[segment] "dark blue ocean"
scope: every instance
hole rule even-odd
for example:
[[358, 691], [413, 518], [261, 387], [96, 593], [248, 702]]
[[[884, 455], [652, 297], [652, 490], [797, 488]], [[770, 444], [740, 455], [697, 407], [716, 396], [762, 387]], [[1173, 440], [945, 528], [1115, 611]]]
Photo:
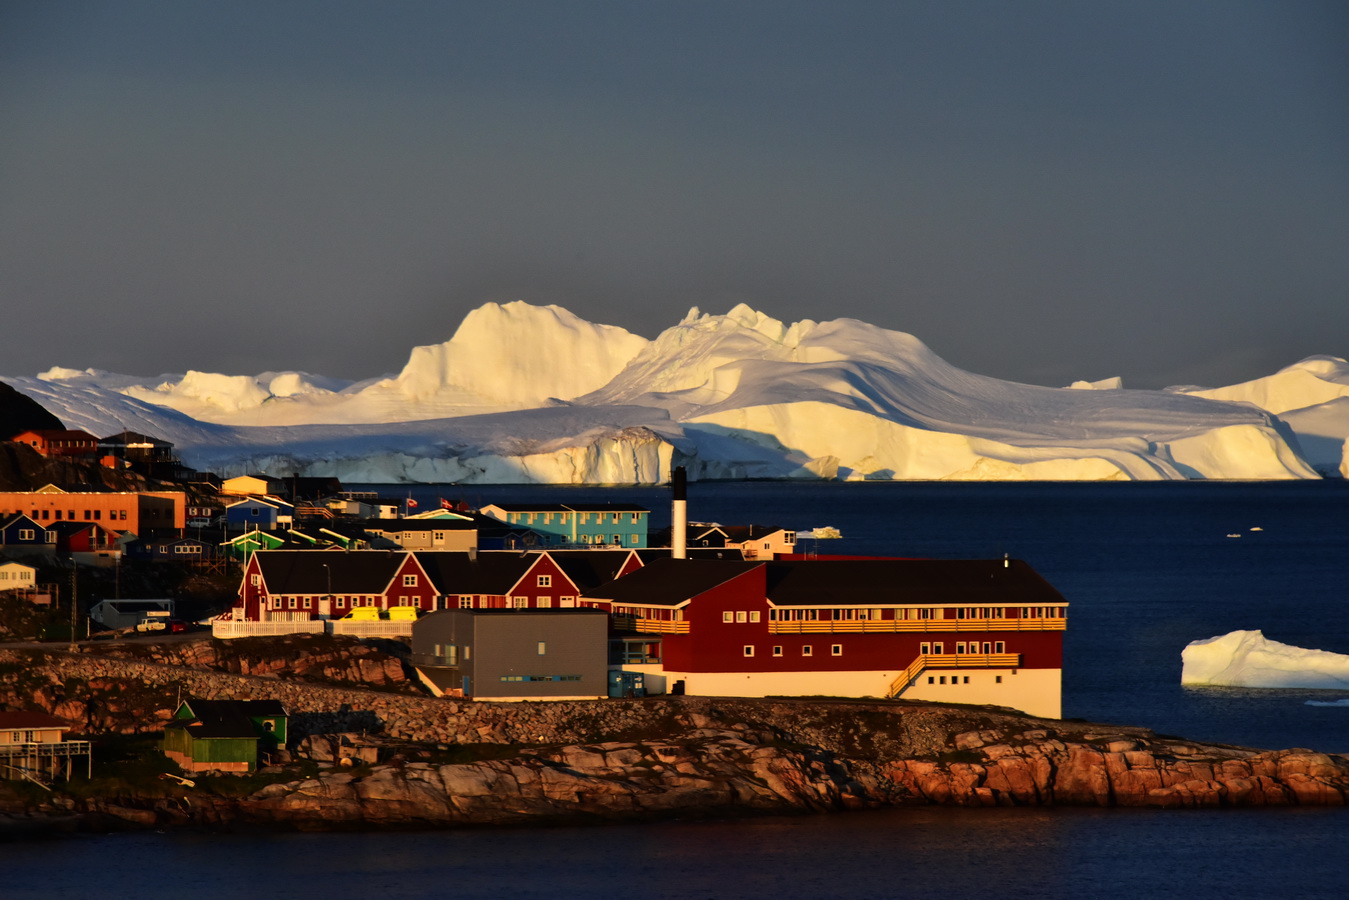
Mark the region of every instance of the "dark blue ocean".
[[[0, 897], [249, 897], [272, 893], [308, 897], [773, 897], [1085, 897], [1117, 893], [1132, 898], [1345, 897], [1349, 892], [1349, 811], [922, 810], [798, 818], [627, 826], [360, 835], [118, 835], [0, 847]], [[691, 520], [840, 528], [843, 539], [818, 542], [818, 552], [938, 557], [1015, 557], [1028, 561], [1070, 601], [1064, 677], [1064, 711], [1070, 717], [1143, 726], [1200, 740], [1349, 753], [1349, 706], [1313, 706], [1306, 702], [1349, 699], [1336, 692], [1181, 688], [1180, 652], [1189, 641], [1254, 628], [1283, 643], [1349, 654], [1349, 483], [1049, 484], [691, 484]], [[411, 487], [423, 509], [443, 497], [481, 505], [494, 501], [632, 501], [652, 509], [653, 528], [668, 524], [668, 493], [659, 489], [544, 488], [531, 486]], [[408, 487], [383, 491], [405, 497]]]

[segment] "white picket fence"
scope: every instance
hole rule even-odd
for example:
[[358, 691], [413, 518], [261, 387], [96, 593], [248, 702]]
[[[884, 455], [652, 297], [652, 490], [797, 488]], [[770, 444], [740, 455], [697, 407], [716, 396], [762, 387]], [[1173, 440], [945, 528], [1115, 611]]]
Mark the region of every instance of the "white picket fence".
[[261, 636], [273, 636], [302, 633], [325, 633], [363, 637], [410, 637], [413, 623], [409, 621], [355, 621], [333, 620], [271, 621], [263, 622], [220, 620], [212, 620], [212, 634], [214, 638], [227, 639]]
[[261, 636], [272, 636], [302, 633], [324, 633], [325, 623], [317, 620], [305, 621], [275, 621], [263, 622], [219, 620], [212, 620], [212, 634], [214, 638], [226, 639]]

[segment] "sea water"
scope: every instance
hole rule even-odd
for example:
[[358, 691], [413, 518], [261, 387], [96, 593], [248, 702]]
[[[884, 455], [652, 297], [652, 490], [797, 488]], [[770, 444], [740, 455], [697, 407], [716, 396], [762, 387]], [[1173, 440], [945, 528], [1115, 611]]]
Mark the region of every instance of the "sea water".
[[[1349, 893], [1349, 811], [1308, 809], [1171, 811], [1052, 809], [981, 810], [920, 809], [736, 821], [367, 834], [124, 834], [0, 846], [0, 897], [226, 898], [259, 896], [419, 898], [641, 897], [645, 898], [998, 897], [1342, 897]], [[691, 484], [690, 519], [735, 524], [760, 523], [804, 530], [827, 525], [841, 529], [842, 540], [801, 542], [805, 553], [1026, 559], [1070, 601], [1064, 672], [1064, 711], [1070, 717], [1141, 726], [1198, 740], [1349, 753], [1349, 706], [1312, 706], [1306, 702], [1347, 699], [1336, 692], [1182, 688], [1179, 652], [1189, 641], [1240, 629], [1259, 629], [1282, 643], [1348, 653], [1349, 484], [1316, 483], [1014, 484]], [[444, 499], [471, 502], [632, 502], [651, 508], [653, 528], [668, 524], [668, 494], [660, 489], [418, 486], [409, 491], [423, 509]], [[386, 496], [408, 496], [409, 488], [383, 486]]]

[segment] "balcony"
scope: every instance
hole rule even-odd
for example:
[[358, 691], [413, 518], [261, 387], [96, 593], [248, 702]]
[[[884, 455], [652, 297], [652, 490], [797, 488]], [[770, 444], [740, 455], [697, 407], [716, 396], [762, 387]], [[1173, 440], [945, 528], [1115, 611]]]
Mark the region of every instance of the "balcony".
[[611, 622], [614, 629], [620, 631], [630, 631], [642, 633], [673, 634], [684, 634], [689, 633], [689, 621], [678, 621], [660, 620], [637, 616], [619, 615], [611, 615]]
[[770, 634], [885, 633], [936, 632], [1060, 631], [1066, 630], [1066, 618], [988, 619], [972, 619], [880, 620], [808, 621], [769, 621], [768, 626]]

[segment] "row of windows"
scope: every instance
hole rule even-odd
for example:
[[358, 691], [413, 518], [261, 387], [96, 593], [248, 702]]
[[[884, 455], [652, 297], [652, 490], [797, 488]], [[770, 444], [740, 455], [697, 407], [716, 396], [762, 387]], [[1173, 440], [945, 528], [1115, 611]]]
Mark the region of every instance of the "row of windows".
[[[830, 655], [837, 657], [843, 655], [843, 644], [832, 644], [830, 648]], [[754, 657], [756, 653], [755, 645], [743, 645], [743, 655], [746, 657]], [[803, 645], [800, 649], [800, 655], [803, 657], [809, 657], [813, 656], [813, 645]], [[771, 655], [774, 657], [784, 657], [784, 648], [780, 645], [774, 645], [771, 649]]]
[[723, 611], [722, 618], [723, 623], [759, 623], [761, 615], [760, 611]]
[[[929, 620], [946, 618], [948, 611], [953, 611], [955, 619], [1005, 619], [1006, 609], [999, 607], [957, 607], [953, 608], [859, 608], [829, 609], [813, 608], [769, 609], [769, 620], [778, 622], [819, 621], [821, 612], [827, 612], [831, 621], [874, 621], [883, 619], [885, 613], [895, 620]], [[1031, 607], [1020, 609], [1020, 618], [1062, 618], [1066, 609], [1062, 607]]]
[[[522, 524], [569, 524], [572, 513], [566, 512], [546, 512], [542, 513], [509, 513], [506, 521]], [[635, 512], [626, 514], [617, 512], [610, 513], [590, 512], [577, 513], [577, 524], [602, 524], [606, 521], [615, 524], [621, 523], [624, 515], [628, 515], [628, 521], [632, 523], [639, 523], [643, 514]]]
[[[1002, 641], [990, 642], [963, 641], [955, 643], [955, 654], [1006, 654], [1006, 643]], [[940, 655], [945, 653], [945, 644], [941, 642], [922, 642], [920, 646], [920, 652], [924, 655]]]
[[[927, 676], [927, 685], [938, 684], [944, 685], [948, 683], [948, 677], [951, 685], [961, 684], [970, 684], [970, 676], [931, 676]], [[995, 683], [1000, 684], [1003, 682], [1003, 676], [995, 675]]]
[[500, 682], [578, 682], [582, 680], [581, 675], [532, 675], [528, 676], [520, 675], [505, 675], [500, 677]]
[[[63, 510], [59, 509], [51, 510], [44, 510], [32, 509], [29, 517], [36, 521], [44, 521], [53, 519], [59, 521], [64, 519], [77, 520], [77, 510], [73, 509]], [[103, 510], [97, 509], [83, 509], [83, 521], [102, 521]], [[127, 517], [127, 510], [108, 510], [108, 517], [110, 521], [125, 521]]]

